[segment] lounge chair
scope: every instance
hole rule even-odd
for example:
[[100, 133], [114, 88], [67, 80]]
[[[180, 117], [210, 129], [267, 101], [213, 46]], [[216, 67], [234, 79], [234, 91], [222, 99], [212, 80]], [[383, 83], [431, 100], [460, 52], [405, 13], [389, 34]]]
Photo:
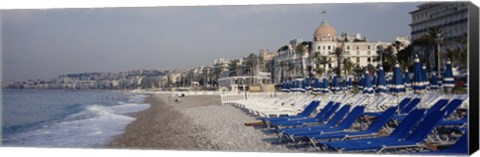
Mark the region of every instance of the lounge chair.
[[[405, 120], [401, 122], [393, 132], [388, 136], [380, 137], [381, 138], [401, 138], [405, 136], [415, 125], [421, 119], [425, 112], [426, 111], [422, 109], [418, 109], [409, 113]], [[325, 142], [320, 142], [316, 144], [324, 148], [328, 148], [328, 146], [333, 145], [333, 146], [342, 144], [353, 140], [349, 140], [345, 141], [341, 141]], [[373, 138], [370, 138], [366, 139], [354, 139], [357, 140], [364, 140], [375, 139]], [[335, 149], [335, 147], [332, 148]]]
[[436, 111], [426, 116], [410, 134], [405, 134], [409, 137], [403, 138], [406, 136], [401, 136], [393, 137], [391, 136], [379, 138], [366, 139], [346, 141], [341, 141], [344, 143], [331, 143], [325, 145], [329, 147], [339, 151], [375, 150], [379, 153], [385, 149], [400, 148], [416, 147], [421, 146], [420, 144], [425, 138], [435, 127], [438, 122], [442, 119], [445, 114], [445, 111]]
[[315, 146], [318, 140], [338, 139], [343, 140], [348, 138], [352, 138], [365, 137], [378, 135], [378, 133], [382, 128], [390, 119], [395, 113], [396, 111], [396, 107], [391, 107], [386, 110], [374, 120], [372, 124], [368, 127], [368, 129], [360, 131], [346, 131], [336, 132], [332, 133], [332, 132], [313, 134], [305, 135], [305, 137], [309, 139], [311, 143]]
[[277, 121], [271, 122], [271, 126], [278, 127], [276, 128], [285, 127], [290, 127], [300, 125], [315, 124], [319, 124], [324, 122], [329, 119], [332, 114], [332, 113], [336, 111], [340, 105], [340, 103], [335, 103], [332, 107], [328, 108], [325, 109], [318, 113], [315, 117], [311, 118], [293, 119], [286, 120], [282, 121]]
[[422, 152], [418, 152], [414, 154], [426, 154], [449, 155], [467, 155], [468, 153], [468, 134], [469, 133], [465, 132], [460, 139], [457, 140], [454, 144], [449, 147], [448, 148], [436, 151]]
[[327, 128], [320, 128], [308, 130], [299, 131], [287, 133], [291, 138], [297, 137], [301, 137], [309, 135], [320, 134], [325, 134], [331, 132], [345, 131], [349, 129], [357, 120], [362, 115], [364, 111], [364, 107], [362, 106], [356, 106], [342, 121], [342, 122], [337, 125]]
[[287, 132], [291, 132], [307, 130], [311, 130], [317, 128], [326, 128], [334, 126], [342, 120], [349, 111], [350, 109], [350, 105], [344, 105], [343, 107], [338, 110], [328, 122], [322, 125], [313, 126], [305, 127], [290, 128], [276, 129], [276, 132], [280, 135], [282, 135]]
[[[436, 111], [440, 110], [447, 104], [448, 104], [449, 99], [448, 101], [448, 99], [440, 99], [442, 100], [438, 100], [433, 106], [428, 109], [425, 115], [429, 115], [428, 114], [433, 112]], [[394, 116], [392, 119], [401, 121], [407, 116], [405, 115], [396, 115], [398, 116]]]
[[[278, 117], [274, 118], [262, 118], [262, 121], [267, 122], [279, 121], [291, 119], [303, 118], [307, 118], [320, 104], [320, 101], [312, 101], [302, 112], [295, 116]], [[328, 108], [328, 105], [327, 106]]]

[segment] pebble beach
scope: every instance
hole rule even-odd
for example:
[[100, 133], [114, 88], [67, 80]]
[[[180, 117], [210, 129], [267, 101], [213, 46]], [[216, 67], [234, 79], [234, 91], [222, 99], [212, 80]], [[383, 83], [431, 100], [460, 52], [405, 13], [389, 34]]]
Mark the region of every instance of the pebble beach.
[[108, 148], [149, 149], [164, 150], [189, 150], [212, 151], [263, 152], [304, 152], [309, 150], [288, 147], [281, 143], [275, 134], [268, 130], [259, 126], [255, 128], [251, 126], [245, 126], [244, 123], [260, 121], [255, 117], [241, 110], [230, 105], [221, 105], [220, 96], [211, 96], [207, 95], [199, 96], [188, 96], [184, 97], [178, 102], [169, 99], [167, 95], [152, 95], [144, 101], [152, 105], [150, 108], [134, 115], [137, 119], [126, 127], [126, 131], [106, 146]]

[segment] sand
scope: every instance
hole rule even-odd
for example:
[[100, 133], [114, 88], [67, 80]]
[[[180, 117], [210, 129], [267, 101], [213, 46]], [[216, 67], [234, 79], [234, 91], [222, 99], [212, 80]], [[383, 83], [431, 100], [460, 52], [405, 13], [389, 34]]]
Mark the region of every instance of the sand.
[[197, 150], [220, 151], [290, 152], [304, 152], [309, 149], [291, 148], [282, 143], [270, 130], [263, 127], [251, 127], [243, 125], [246, 122], [254, 122], [259, 120], [256, 117], [230, 105], [221, 105], [219, 96], [187, 96], [176, 102], [168, 99], [167, 95], [153, 95], [146, 99], [146, 103], [152, 104], [150, 108], [134, 115], [137, 119], [127, 126], [125, 133], [115, 138], [110, 144], [106, 145], [107, 148], [153, 149], [166, 150]]

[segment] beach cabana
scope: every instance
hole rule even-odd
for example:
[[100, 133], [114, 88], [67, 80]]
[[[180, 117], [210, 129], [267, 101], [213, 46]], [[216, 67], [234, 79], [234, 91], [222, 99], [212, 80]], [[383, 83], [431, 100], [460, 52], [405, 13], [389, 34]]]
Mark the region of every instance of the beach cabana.
[[453, 88], [454, 86], [454, 79], [453, 75], [452, 68], [450, 60], [447, 61], [447, 62], [445, 71], [443, 77], [443, 87], [448, 88]]
[[415, 93], [421, 93], [425, 91], [426, 87], [424, 83], [424, 82], [422, 74], [422, 66], [418, 57], [419, 56], [415, 56], [414, 62], [414, 66], [413, 79], [412, 86], [414, 90]]
[[335, 93], [339, 91], [340, 91], [340, 89], [338, 81], [337, 76], [333, 76], [332, 83], [331, 81], [331, 86], [330, 88], [333, 93]]
[[376, 76], [378, 77], [376, 77], [377, 81], [376, 79], [376, 85], [377, 83], [375, 90], [378, 93], [386, 93], [387, 91], [387, 85], [385, 77], [385, 73], [382, 65], [379, 65], [379, 69]]
[[402, 74], [400, 70], [399, 65], [400, 64], [396, 63], [394, 69], [393, 76], [390, 82], [390, 87], [389, 91], [392, 93], [396, 94], [400, 93], [405, 92], [405, 87], [404, 78], [402, 78]]
[[368, 71], [365, 71], [365, 75], [363, 81], [364, 79], [363, 91], [362, 89], [363, 93], [364, 94], [373, 94], [374, 90], [373, 92], [372, 81], [371, 82], [370, 77]]

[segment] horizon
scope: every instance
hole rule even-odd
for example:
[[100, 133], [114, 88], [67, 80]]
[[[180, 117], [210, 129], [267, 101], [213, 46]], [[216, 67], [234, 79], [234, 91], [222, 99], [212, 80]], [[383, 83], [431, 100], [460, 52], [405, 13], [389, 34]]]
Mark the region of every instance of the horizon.
[[112, 8], [76, 9], [20, 10], [1, 10], [4, 45], [2, 66], [3, 76], [2, 81], [25, 81], [31, 79], [52, 79], [65, 74], [100, 72], [120, 72], [145, 69], [165, 71], [166, 70], [183, 69], [187, 70], [195, 67], [212, 65], [214, 59], [222, 58], [229, 59], [237, 59], [265, 48], [271, 51], [275, 51], [293, 39], [302, 39], [306, 41], [311, 41], [313, 32], [318, 26], [322, 20], [326, 20], [336, 28], [338, 33], [345, 32], [349, 34], [360, 33], [370, 41], [392, 42], [399, 35], [409, 36], [410, 11], [414, 10], [419, 3], [412, 2], [392, 3], [315, 4], [217, 6], [177, 7]]

